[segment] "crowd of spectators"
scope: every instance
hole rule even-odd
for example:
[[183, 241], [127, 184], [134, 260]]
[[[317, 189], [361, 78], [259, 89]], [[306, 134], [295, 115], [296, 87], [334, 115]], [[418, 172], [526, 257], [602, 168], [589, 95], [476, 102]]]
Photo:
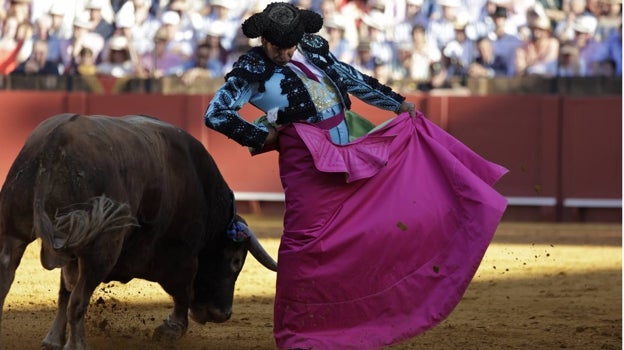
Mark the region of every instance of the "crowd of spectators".
[[[555, 77], [622, 76], [622, 0], [293, 0], [294, 5], [319, 12], [324, 18], [324, 26], [320, 34], [329, 41], [331, 51], [340, 59], [387, 84], [409, 81], [420, 90], [450, 86], [451, 82], [473, 77], [514, 77], [532, 75]], [[249, 40], [241, 32], [240, 25], [248, 16], [263, 9], [271, 0], [0, 0], [0, 74], [53, 74], [108, 75], [117, 77], [157, 78], [174, 75], [181, 77], [184, 84], [192, 84], [197, 77], [222, 78], [241, 53], [258, 44], [257, 40]]]

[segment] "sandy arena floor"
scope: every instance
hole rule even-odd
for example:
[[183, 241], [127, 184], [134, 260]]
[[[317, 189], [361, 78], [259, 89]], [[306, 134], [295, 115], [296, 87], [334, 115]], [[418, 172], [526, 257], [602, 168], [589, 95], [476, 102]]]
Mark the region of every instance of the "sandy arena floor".
[[[582, 350], [605, 349], [622, 349], [622, 272], [621, 225], [502, 223], [474, 279], [462, 301], [448, 319], [432, 330], [411, 340], [387, 349], [468, 350], [493, 350], [510, 349], [531, 350], [576, 349]], [[233, 318], [226, 323], [201, 326], [192, 322], [185, 337], [174, 343], [156, 343], [151, 340], [151, 333], [170, 312], [171, 300], [158, 285], [136, 279], [125, 285], [117, 283], [102, 285], [95, 291], [87, 317], [87, 332], [91, 349], [212, 349], [217, 350], [240, 349], [274, 349], [272, 334], [272, 307], [276, 274], [264, 269], [250, 257], [237, 283]], [[60, 271], [45, 271], [38, 261], [38, 241], [29, 247], [17, 272], [17, 276], [5, 303], [0, 340], [0, 349], [37, 349], [53, 319]], [[250, 223], [269, 252], [276, 256], [280, 223], [249, 218]]]

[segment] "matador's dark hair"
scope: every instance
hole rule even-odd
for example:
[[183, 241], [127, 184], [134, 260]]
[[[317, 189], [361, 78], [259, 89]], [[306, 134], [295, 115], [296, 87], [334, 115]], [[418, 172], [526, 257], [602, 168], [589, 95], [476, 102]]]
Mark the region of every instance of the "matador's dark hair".
[[309, 10], [300, 9], [288, 3], [276, 2], [268, 5], [262, 12], [254, 14], [242, 23], [242, 28], [243, 34], [249, 38], [263, 37], [272, 44], [282, 48], [287, 48], [295, 46], [301, 39], [305, 33], [316, 33], [322, 28], [323, 22], [323, 18], [316, 12]]

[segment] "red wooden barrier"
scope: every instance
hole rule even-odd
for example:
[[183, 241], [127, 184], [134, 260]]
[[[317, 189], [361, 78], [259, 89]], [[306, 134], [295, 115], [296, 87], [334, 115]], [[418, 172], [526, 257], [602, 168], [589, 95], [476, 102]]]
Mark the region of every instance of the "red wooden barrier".
[[[508, 199], [510, 206], [523, 209], [529, 217], [540, 216], [551, 221], [557, 217], [558, 170], [559, 144], [559, 128], [561, 120], [560, 100], [557, 96], [543, 95], [495, 95], [475, 97], [437, 96], [429, 98], [429, 113], [443, 128], [466, 144], [485, 158], [508, 168], [509, 172], [496, 186]], [[514, 216], [520, 215], [519, 209], [515, 211]]]
[[613, 218], [621, 217], [622, 149], [622, 109], [621, 98], [606, 97], [600, 98], [577, 98], [565, 97], [563, 101], [563, 108], [562, 113], [565, 117], [562, 124], [561, 157], [561, 196], [560, 201], [563, 207], [563, 215], [565, 220], [592, 220], [595, 216], [600, 215], [609, 207]]
[[[508, 198], [510, 205], [506, 218], [512, 220], [604, 220], [600, 213], [611, 210], [606, 220], [621, 221], [621, 97], [589, 98], [572, 98], [550, 95], [442, 96], [413, 95], [407, 98], [416, 103], [426, 116], [486, 158], [509, 168], [510, 172], [495, 186]], [[120, 116], [128, 114], [147, 114], [163, 119], [188, 131], [202, 141], [213, 156], [231, 187], [244, 199], [272, 200], [279, 199], [282, 191], [277, 168], [277, 156], [275, 152], [251, 157], [247, 149], [203, 126], [203, 114], [212, 96], [205, 95], [95, 94], [55, 92], [1, 91], [0, 99], [0, 181], [4, 182], [8, 170], [31, 130], [43, 120], [55, 114], [66, 112]], [[367, 105], [354, 98], [353, 109], [377, 124], [395, 115]], [[244, 118], [251, 121], [262, 113], [249, 105], [240, 112]]]

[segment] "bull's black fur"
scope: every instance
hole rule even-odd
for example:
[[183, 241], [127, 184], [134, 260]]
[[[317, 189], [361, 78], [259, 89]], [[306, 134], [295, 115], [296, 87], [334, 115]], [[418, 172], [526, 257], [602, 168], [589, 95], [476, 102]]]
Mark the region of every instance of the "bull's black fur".
[[[59, 295], [59, 307], [54, 323], [42, 343], [44, 347], [78, 349], [86, 348], [83, 320], [93, 290], [102, 282], [114, 280], [126, 282], [136, 277], [157, 282], [174, 298], [174, 309], [168, 319], [154, 332], [157, 338], [176, 338], [183, 335], [188, 324], [188, 309], [193, 319], [201, 323], [226, 321], [230, 316], [235, 281], [244, 263], [248, 245], [228, 240], [225, 234], [228, 225], [235, 215], [231, 191], [214, 162], [201, 143], [183, 130], [153, 118], [144, 116], [109, 117], [61, 114], [44, 121], [32, 132], [11, 168], [0, 195], [0, 318], [3, 304], [26, 246], [38, 237], [42, 239], [42, 263], [47, 268], [62, 267], [62, 280]], [[102, 222], [100, 216], [105, 211], [114, 223]]]

